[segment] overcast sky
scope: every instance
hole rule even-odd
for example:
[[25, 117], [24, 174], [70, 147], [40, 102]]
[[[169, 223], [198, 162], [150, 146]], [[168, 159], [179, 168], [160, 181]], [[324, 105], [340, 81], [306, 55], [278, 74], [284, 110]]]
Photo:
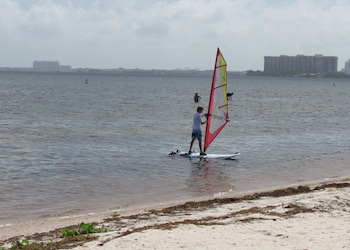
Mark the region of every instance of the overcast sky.
[[95, 68], [108, 69], [117, 68], [164, 69], [187, 68], [204, 70], [213, 68], [215, 54], [218, 46], [227, 61], [229, 71], [254, 70], [263, 70], [264, 56], [294, 55], [301, 54], [307, 55], [322, 54], [326, 56], [338, 56], [338, 70], [344, 67], [344, 62], [350, 58], [350, 1], [345, 0], [167, 0], [22, 0], [0, 0], [0, 67], [32, 67], [33, 60], [59, 61], [61, 65], [70, 65], [74, 68]]

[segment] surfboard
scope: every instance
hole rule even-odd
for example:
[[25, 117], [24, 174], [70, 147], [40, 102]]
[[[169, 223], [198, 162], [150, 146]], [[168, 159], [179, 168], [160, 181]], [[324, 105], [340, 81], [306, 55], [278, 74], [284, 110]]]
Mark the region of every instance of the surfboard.
[[231, 154], [212, 154], [200, 155], [200, 153], [192, 152], [194, 153], [188, 154], [188, 152], [182, 152], [178, 150], [177, 151], [173, 151], [168, 155], [175, 156], [181, 156], [190, 158], [194, 158], [213, 159], [220, 159], [233, 160], [238, 156], [241, 154], [238, 152]]

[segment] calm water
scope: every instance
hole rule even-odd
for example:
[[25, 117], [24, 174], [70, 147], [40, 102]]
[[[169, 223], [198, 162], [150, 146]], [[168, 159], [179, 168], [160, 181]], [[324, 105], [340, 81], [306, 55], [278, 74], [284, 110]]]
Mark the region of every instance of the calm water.
[[[239, 159], [234, 161], [189, 159], [180, 157], [171, 157], [167, 155], [170, 151], [179, 149], [188, 151], [193, 116], [196, 106], [192, 98], [196, 91], [202, 98], [199, 104], [206, 106], [211, 78], [199, 77], [172, 77], [41, 74], [0, 73], [0, 225], [26, 219], [74, 211], [81, 213], [110, 209], [121, 209], [213, 195], [223, 192], [235, 193], [332, 178], [350, 176], [350, 97], [350, 80], [230, 77], [229, 92], [235, 92], [230, 104], [231, 121], [207, 151], [215, 153], [241, 152]], [[89, 78], [89, 84], [84, 83]]]

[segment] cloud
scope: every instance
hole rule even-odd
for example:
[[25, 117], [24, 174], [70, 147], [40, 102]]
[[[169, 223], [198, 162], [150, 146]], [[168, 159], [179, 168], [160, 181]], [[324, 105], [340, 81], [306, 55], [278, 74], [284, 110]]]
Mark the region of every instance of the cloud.
[[0, 46], [5, 49], [0, 61], [0, 66], [30, 67], [33, 60], [57, 60], [64, 64], [69, 64], [76, 67], [111, 68], [123, 67], [128, 68], [190, 68], [211, 69], [216, 48], [220, 47], [229, 65], [229, 70], [263, 69], [263, 57], [268, 55], [277, 56], [283, 54], [291, 55], [304, 54], [308, 55], [319, 54], [338, 56], [340, 67], [350, 56], [348, 34], [350, 30], [349, 21], [350, 2], [339, 0], [304, 1], [238, 0], [180, 0], [176, 1], [152, 0], [121, 0], [117, 1], [95, 0], [80, 0], [70, 1], [46, 0], [40, 1], [0, 0], [0, 33]]

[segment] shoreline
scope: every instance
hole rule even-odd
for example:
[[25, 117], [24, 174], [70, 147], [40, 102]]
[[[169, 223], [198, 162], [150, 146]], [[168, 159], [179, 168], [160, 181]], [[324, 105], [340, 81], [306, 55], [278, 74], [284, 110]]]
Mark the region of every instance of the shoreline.
[[[350, 176], [348, 177], [343, 177], [329, 178], [313, 181], [307, 181], [268, 188], [250, 190], [238, 192], [226, 191], [197, 197], [172, 200], [159, 204], [147, 204], [131, 206], [116, 207], [97, 210], [88, 210], [82, 213], [76, 212], [81, 209], [73, 209], [66, 212], [55, 214], [48, 214], [36, 216], [28, 219], [21, 219], [11, 222], [0, 224], [0, 241], [1, 239], [1, 229], [10, 227], [23, 226], [33, 223], [44, 223], [48, 221], [53, 221], [78, 220], [81, 218], [89, 220], [95, 217], [99, 219], [112, 214], [117, 213], [125, 215], [137, 213], [151, 209], [164, 208], [188, 202], [197, 202], [209, 200], [217, 198], [236, 197], [240, 197], [256, 193], [265, 192], [270, 192], [274, 190], [292, 187], [305, 186], [314, 186], [327, 183], [340, 182], [350, 180]], [[63, 223], [64, 226], [67, 223]]]
[[[0, 227], [0, 249], [3, 247], [9, 247], [10, 242], [22, 239], [32, 239], [36, 234], [36, 238], [40, 238], [39, 235], [51, 235], [46, 237], [59, 238], [58, 234], [62, 229], [76, 225], [82, 222], [87, 223], [95, 223], [97, 227], [102, 225], [112, 229], [109, 233], [98, 234], [97, 239], [89, 243], [85, 243], [86, 247], [76, 248], [79, 249], [95, 249], [97, 245], [101, 245], [99, 249], [110, 249], [105, 247], [109, 246], [110, 242], [118, 241], [122, 241], [135, 233], [142, 232], [148, 233], [155, 229], [163, 227], [178, 228], [209, 222], [218, 227], [221, 222], [230, 218], [221, 217], [226, 216], [236, 210], [237, 215], [254, 213], [254, 208], [256, 214], [265, 214], [258, 209], [264, 209], [269, 206], [275, 209], [279, 206], [278, 203], [284, 204], [296, 202], [298, 195], [305, 199], [308, 195], [316, 197], [316, 194], [322, 193], [329, 198], [334, 199], [328, 196], [335, 195], [337, 191], [345, 189], [350, 190], [350, 178], [338, 178], [317, 182], [313, 182], [306, 185], [294, 185], [272, 190], [263, 190], [235, 195], [229, 194], [216, 197], [210, 197], [164, 205], [139, 209], [123, 211], [111, 211], [91, 214], [80, 216], [48, 218], [43, 218], [36, 220], [23, 221], [12, 225]], [[318, 212], [316, 208], [307, 208], [316, 201], [304, 202], [301, 207], [314, 210], [316, 215]], [[350, 211], [350, 198], [345, 196], [345, 199], [349, 198], [347, 202], [349, 211]], [[128, 225], [121, 226], [120, 221]], [[220, 210], [225, 210], [221, 216]], [[350, 192], [342, 192], [346, 194]], [[187, 219], [188, 223], [184, 223]]]

